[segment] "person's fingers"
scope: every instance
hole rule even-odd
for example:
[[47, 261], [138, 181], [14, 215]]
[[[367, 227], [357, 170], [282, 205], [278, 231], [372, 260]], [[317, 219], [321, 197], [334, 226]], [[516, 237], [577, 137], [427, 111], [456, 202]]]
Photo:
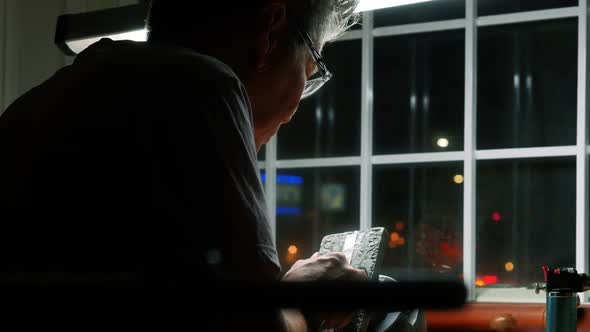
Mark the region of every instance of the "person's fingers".
[[343, 264], [347, 264], [348, 262], [348, 260], [345, 254], [341, 252], [333, 252], [325, 256], [328, 256], [335, 259], [341, 263]]
[[367, 270], [365, 268], [361, 267], [357, 270], [358, 273], [360, 278], [364, 280], [368, 279], [369, 275]]
[[291, 267], [289, 270], [289, 272], [295, 270], [299, 268], [306, 263], [306, 260], [297, 260]]
[[315, 252], [310, 258], [316, 258], [320, 256], [320, 253], [319, 252]]
[[363, 268], [358, 269], [353, 267], [349, 265], [345, 269], [345, 275], [344, 275], [347, 280], [354, 281], [365, 281], [368, 279], [368, 275], [367, 271]]

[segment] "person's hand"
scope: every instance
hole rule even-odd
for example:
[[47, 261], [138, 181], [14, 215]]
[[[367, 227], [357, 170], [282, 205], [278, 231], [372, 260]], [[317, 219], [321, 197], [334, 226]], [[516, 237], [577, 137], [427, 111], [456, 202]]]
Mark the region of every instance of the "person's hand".
[[[297, 261], [283, 277], [281, 281], [290, 282], [330, 281], [363, 281], [368, 279], [366, 271], [352, 267], [347, 261], [346, 256], [342, 253], [329, 253], [322, 255], [316, 254], [307, 259]], [[343, 328], [351, 322], [352, 317], [352, 313], [318, 313], [318, 319], [323, 321], [322, 329], [326, 329]]]

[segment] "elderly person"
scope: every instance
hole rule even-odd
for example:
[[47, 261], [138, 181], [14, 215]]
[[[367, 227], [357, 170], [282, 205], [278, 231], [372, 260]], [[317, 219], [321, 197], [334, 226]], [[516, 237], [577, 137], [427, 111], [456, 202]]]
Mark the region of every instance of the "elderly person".
[[[211, 280], [268, 281], [365, 280], [366, 273], [351, 267], [342, 254], [316, 255], [298, 262], [283, 275], [271, 233], [256, 158], [257, 151], [294, 115], [301, 99], [317, 91], [331, 76], [319, 54], [326, 43], [350, 27], [356, 0], [281, 0], [203, 1], [153, 0], [148, 26], [150, 30], [148, 43], [102, 39], [79, 55], [75, 62], [17, 100], [0, 118], [0, 198], [2, 202], [0, 238], [3, 268], [35, 281], [58, 280], [112, 280], [204, 283]], [[324, 327], [346, 325], [346, 319], [306, 316], [293, 309], [274, 313], [250, 314], [235, 324], [248, 331], [253, 321], [257, 330], [306, 330], [306, 323], [324, 321]], [[217, 327], [233, 325], [230, 319]]]

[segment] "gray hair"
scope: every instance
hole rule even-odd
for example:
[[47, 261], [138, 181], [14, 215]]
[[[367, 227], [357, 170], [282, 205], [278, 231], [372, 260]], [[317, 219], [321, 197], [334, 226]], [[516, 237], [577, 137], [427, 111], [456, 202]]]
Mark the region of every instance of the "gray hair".
[[297, 21], [300, 29], [304, 32], [308, 33], [316, 45], [323, 45], [337, 38], [352, 26], [357, 23], [359, 19], [359, 15], [355, 14], [354, 12], [360, 0], [287, 0], [288, 10]]

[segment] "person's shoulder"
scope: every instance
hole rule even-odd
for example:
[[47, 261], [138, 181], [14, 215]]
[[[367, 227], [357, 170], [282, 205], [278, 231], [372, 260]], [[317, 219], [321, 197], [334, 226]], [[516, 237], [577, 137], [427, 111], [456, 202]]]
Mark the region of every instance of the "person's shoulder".
[[77, 65], [82, 68], [101, 68], [101, 70], [115, 70], [125, 72], [141, 73], [149, 80], [160, 80], [169, 84], [178, 83], [186, 83], [190, 86], [200, 83], [207, 85], [225, 83], [241, 85], [241, 81], [231, 67], [216, 58], [185, 48], [173, 45], [145, 42], [121, 41], [113, 41], [109, 39], [103, 39], [90, 47], [78, 56]]
[[219, 83], [223, 82], [238, 83], [242, 83], [231, 67], [216, 58], [188, 49], [174, 46], [145, 43], [143, 46], [148, 54], [147, 61], [158, 64], [157, 69], [159, 73], [173, 75], [186, 78], [192, 81], [201, 81], [209, 83]]

